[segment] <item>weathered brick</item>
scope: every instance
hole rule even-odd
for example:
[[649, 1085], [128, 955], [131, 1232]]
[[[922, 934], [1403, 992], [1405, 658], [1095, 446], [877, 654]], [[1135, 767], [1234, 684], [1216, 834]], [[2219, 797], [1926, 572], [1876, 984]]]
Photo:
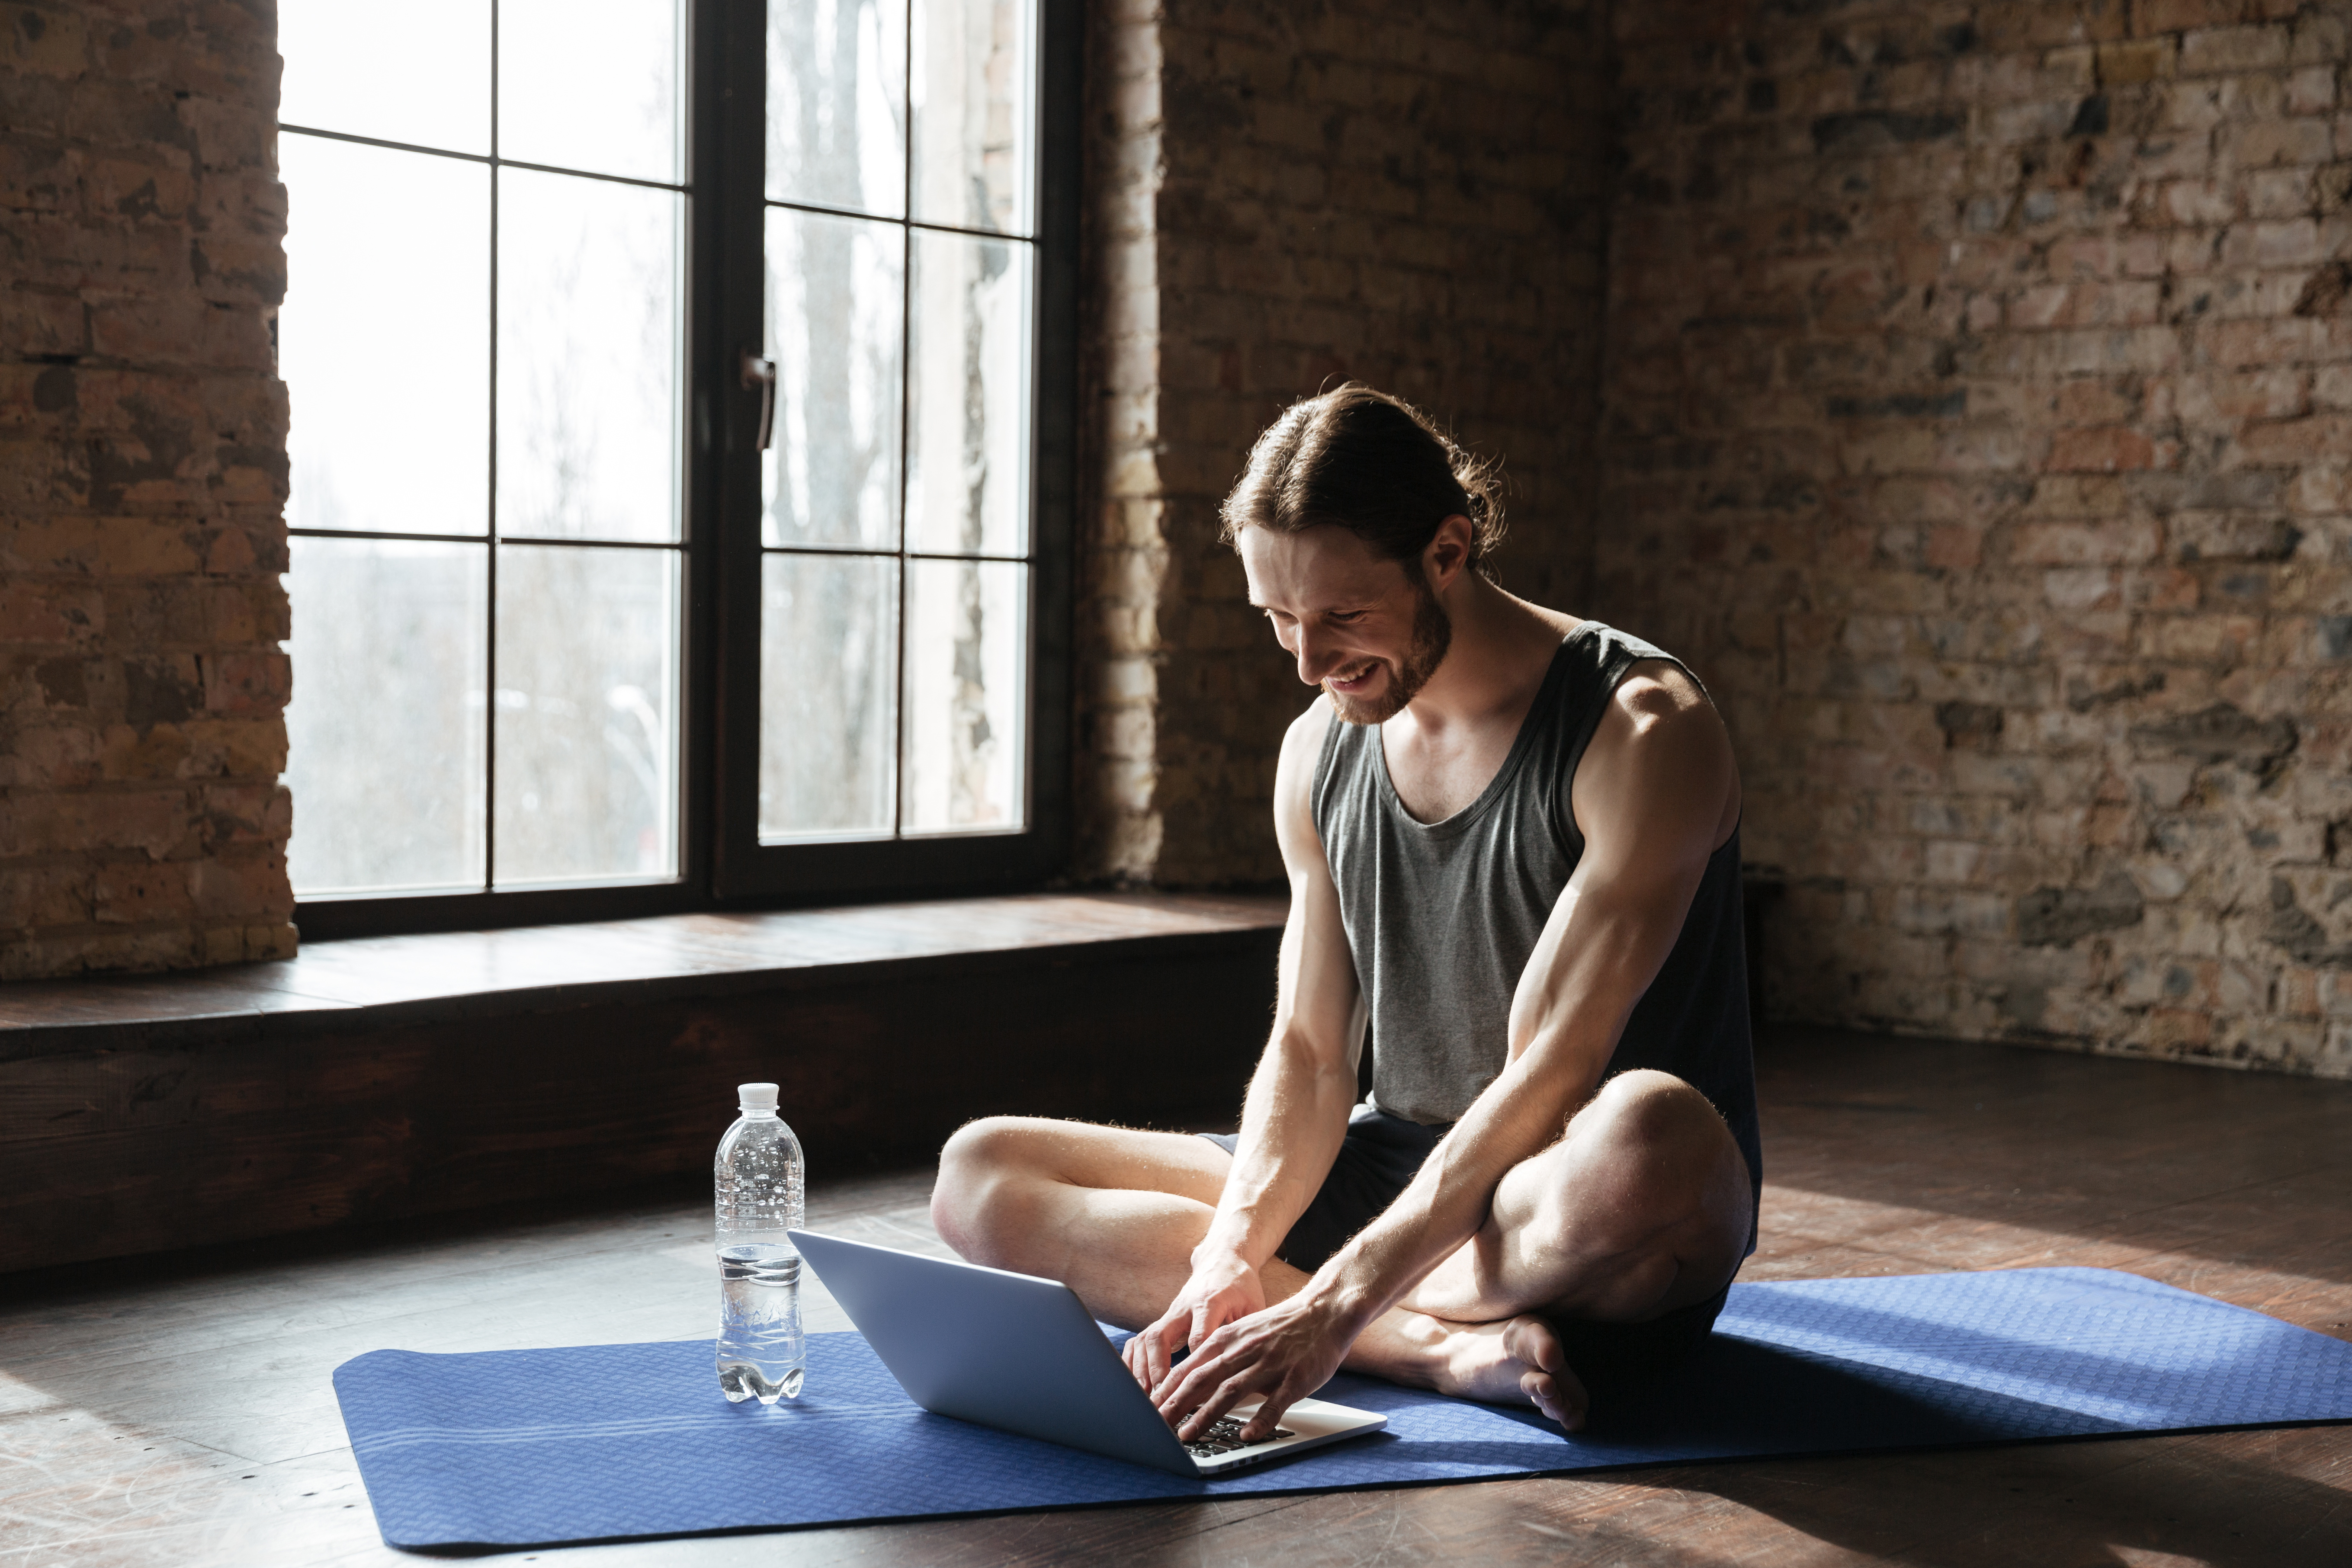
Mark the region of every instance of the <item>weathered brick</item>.
[[184, 521], [176, 518], [101, 517], [65, 514], [27, 521], [16, 533], [11, 549], [26, 569], [68, 572], [110, 577], [168, 576], [193, 573], [200, 568], [201, 557], [194, 531]]
[[106, 629], [105, 596], [96, 589], [78, 584], [19, 579], [0, 582], [0, 643], [97, 647]]
[[2315, 166], [2330, 163], [2337, 156], [2331, 130], [2325, 121], [2315, 119], [2257, 120], [2232, 126], [2221, 134], [2221, 146], [2242, 170], [2275, 165]]
[[2346, 444], [2352, 437], [2352, 419], [2335, 415], [2248, 424], [2238, 437], [2238, 447], [2248, 462], [2258, 464], [2285, 464], [2306, 463], [2352, 451]]
[[2168, 466], [2170, 444], [2155, 442], [2126, 426], [2108, 426], [2095, 429], [2061, 430], [2055, 434], [2046, 466], [2053, 471], [2093, 471], [2112, 472]]
[[2060, 386], [2053, 412], [2061, 426], [2088, 426], [2109, 425], [2129, 420], [2141, 412], [2143, 389], [2101, 378], [2073, 381]]
[[2134, 30], [2143, 34], [2183, 31], [2284, 18], [2294, 16], [2299, 7], [2297, 0], [2138, 0], [2134, 9]]
[[[19, 8], [0, 79], [13, 133], [0, 140], [0, 204], [9, 208], [12, 275], [0, 300], [0, 507], [9, 518], [0, 558], [0, 641], [24, 652], [9, 661], [12, 723], [0, 761], [0, 923], [12, 929], [0, 958], [7, 977], [241, 959], [290, 949], [276, 777], [285, 765], [283, 634], [285, 397], [269, 359], [268, 310], [282, 291], [284, 196], [270, 161], [278, 59], [268, 14], [167, 1], [133, 27], [112, 7], [74, 3]], [[235, 890], [198, 920], [189, 879], [215, 852], [233, 852], [250, 867], [219, 886]], [[214, 810], [200, 809], [181, 780], [237, 778]]]
[[2291, 31], [2284, 25], [2202, 27], [2182, 35], [2178, 68], [2183, 76], [2234, 73], [2285, 65], [2288, 56]]
[[2214, 363], [2231, 367], [2258, 366], [2352, 360], [2352, 355], [2337, 351], [2326, 321], [2306, 318], [2289, 318], [2282, 320], [2249, 320], [2219, 321], [2202, 334], [2206, 351]]
[[2177, 69], [2178, 40], [2168, 37], [2116, 41], [2098, 47], [2095, 58], [2096, 75], [2102, 86], [2117, 87], [2128, 86], [2172, 77]]
[[2337, 102], [2336, 79], [2339, 68], [2332, 64], [2304, 67], [2293, 72], [2288, 79], [2287, 106], [2289, 112], [2298, 114], [2320, 114], [2332, 110]]
[[162, 864], [114, 863], [100, 866], [92, 879], [93, 916], [99, 922], [185, 924], [195, 910], [189, 886], [194, 867], [188, 862]]
[[2167, 219], [2175, 224], [2227, 224], [2236, 216], [2241, 197], [2238, 188], [2231, 183], [2207, 179], [2174, 181], [2162, 187], [2162, 210]]
[[2246, 181], [2246, 206], [2249, 216], [2260, 219], [2293, 217], [2314, 211], [2317, 204], [2315, 177], [2310, 169], [2293, 168], [2260, 171]]
[[[2352, 819], [2352, 789], [2307, 806], [2192, 758], [2115, 758], [2154, 714], [2294, 712], [2307, 737], [2287, 771], [2329, 769], [2352, 683], [2317, 687], [2304, 671], [2352, 661], [2352, 466], [2330, 421], [2352, 411], [2352, 325], [2330, 266], [2352, 243], [2328, 225], [2352, 206], [2334, 107], [2349, 46], [2333, 11], [2268, 0], [2142, 0], [2121, 37], [2072, 5], [1974, 16], [1986, 37], [2049, 35], [2009, 56], [1965, 60], [1930, 89], [1860, 100], [1854, 72], [1811, 66], [1801, 103], [1780, 82], [1783, 114], [1956, 115], [1981, 132], [1976, 150], [1946, 169], [1925, 148], [1877, 147], [1869, 184], [1850, 183], [1832, 223], [1807, 226], [1807, 201], [1832, 170], [1810, 149], [1708, 145], [1714, 184], [1659, 201], [1630, 190], [1612, 210], [1609, 392], [1637, 439], [1604, 447], [1612, 519], [1596, 541], [1603, 612], [1698, 658], [1740, 742], [1751, 838], [1780, 865], [1846, 883], [1775, 938], [1807, 979], [1775, 1000], [1826, 1022], [1895, 1017], [1925, 1031], [1998, 1031], [2000, 987], [2038, 973], [2009, 932], [1965, 933], [1967, 899], [2020, 897], [2048, 878], [1954, 826], [1960, 801], [2033, 802], [2032, 837], [2045, 862], [2178, 844], [2147, 869], [2147, 918], [2096, 938], [2105, 961], [2137, 965], [2128, 1009], [2082, 975], [2045, 982], [2033, 1028], [2070, 1030], [2089, 1047], [2189, 1053], [2262, 1042], [2270, 1060], [2312, 1067], [2315, 1038], [2244, 1030], [2267, 1002], [2221, 951], [2234, 856], [2311, 854], [2326, 821]], [[1934, 765], [1870, 737], [1920, 698], [2004, 715], [1996, 752], [1963, 724]], [[1706, 58], [1809, 58], [1804, 23], [1759, 11], [1726, 24]], [[1941, 383], [1963, 386], [1964, 438], [1916, 423], [1852, 419]], [[1809, 606], [1781, 616], [1775, 659], [1749, 662], [1731, 605], [1759, 592]], [[1786, 531], [1753, 510], [1760, 455], [1824, 513]], [[1634, 181], [1698, 152], [1666, 116], [1628, 137]], [[1664, 36], [1621, 68], [1666, 92], [1704, 70]], [[1959, 517], [1933, 515], [1911, 477], [1951, 469], [1983, 485]], [[1826, 277], [1900, 279], [1875, 302], [1862, 287], [1814, 293]], [[2040, 143], [2084, 136], [2059, 182]], [[1769, 586], [1735, 575], [1732, 563], [1770, 561]], [[2021, 447], [2038, 474], [2001, 467]]]
[[91, 871], [84, 866], [0, 867], [0, 930], [18, 931], [87, 923], [92, 917]]
[[106, 858], [92, 852], [137, 850], [151, 859], [162, 859], [186, 846], [194, 826], [184, 790], [150, 789], [139, 791], [48, 792], [11, 791], [8, 827], [14, 837], [0, 852], [0, 858], [44, 855], [89, 855], [93, 860]]

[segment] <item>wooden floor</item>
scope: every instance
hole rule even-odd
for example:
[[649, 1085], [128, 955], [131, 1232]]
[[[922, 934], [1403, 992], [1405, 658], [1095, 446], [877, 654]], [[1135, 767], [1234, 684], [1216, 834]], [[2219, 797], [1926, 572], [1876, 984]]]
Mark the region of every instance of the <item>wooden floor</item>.
[[[707, 1204], [680, 1195], [592, 1213], [420, 1222], [356, 1240], [283, 1242], [0, 1280], [0, 1564], [359, 1564], [412, 1561], [379, 1543], [327, 1378], [341, 1360], [377, 1347], [452, 1351], [698, 1336], [712, 1312]], [[2352, 1564], [2352, 1427], [2336, 1426], [1914, 1455], [1718, 1465], [1369, 1493], [1174, 1505], [513, 1554], [596, 1568], [657, 1563], [1400, 1563], [1426, 1562], [1763, 1564], [2324, 1565]], [[2078, 1263], [2125, 1268], [2352, 1340], [2352, 1086], [2007, 1049], [1784, 1033], [1761, 1047], [1768, 1172], [1762, 1247], [1745, 1278], [1777, 1279]], [[812, 1222], [845, 1234], [937, 1251], [925, 1214], [926, 1172], [816, 1185]], [[811, 1327], [846, 1326], [821, 1297]]]

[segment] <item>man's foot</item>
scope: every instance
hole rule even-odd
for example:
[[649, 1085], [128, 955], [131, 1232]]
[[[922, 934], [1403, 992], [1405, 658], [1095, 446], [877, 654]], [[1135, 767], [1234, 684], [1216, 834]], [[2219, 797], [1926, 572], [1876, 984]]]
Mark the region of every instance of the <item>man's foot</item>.
[[[1388, 1342], [1404, 1355], [1381, 1355], [1379, 1364], [1361, 1367], [1394, 1381], [1430, 1387], [1452, 1395], [1487, 1403], [1529, 1405], [1570, 1432], [1582, 1428], [1590, 1402], [1586, 1389], [1567, 1364], [1557, 1335], [1542, 1319], [1529, 1314], [1488, 1323], [1461, 1323], [1401, 1310], [1388, 1316], [1398, 1331]], [[1359, 1350], [1370, 1348], [1360, 1338]]]

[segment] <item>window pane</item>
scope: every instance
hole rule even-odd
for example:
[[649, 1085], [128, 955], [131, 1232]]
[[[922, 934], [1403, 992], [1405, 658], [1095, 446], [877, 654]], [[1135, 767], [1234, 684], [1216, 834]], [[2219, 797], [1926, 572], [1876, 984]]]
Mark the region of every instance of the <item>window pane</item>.
[[676, 0], [499, 0], [499, 153], [504, 159], [675, 183], [680, 176], [678, 22]]
[[287, 715], [295, 826], [289, 850], [289, 869], [298, 896], [338, 891], [479, 888], [483, 879], [484, 712], [487, 545], [296, 537], [290, 541], [294, 693]]
[[894, 216], [903, 216], [906, 181], [904, 117], [907, 12], [904, 0], [776, 0], [768, 6], [767, 189], [772, 198]]
[[400, 5], [355, 4], [351, 0], [280, 0], [277, 37], [284, 68], [279, 118], [286, 123], [481, 154], [489, 153], [491, 5], [488, 0], [408, 0]]
[[486, 533], [489, 170], [480, 165], [288, 133], [279, 138], [279, 166], [289, 192], [288, 293], [280, 317], [279, 367], [290, 390], [291, 527], [474, 534]]
[[919, 233], [914, 236], [908, 455], [908, 533], [914, 550], [950, 553], [1019, 554], [1025, 549], [1028, 506], [1028, 367], [1031, 246], [1023, 242], [974, 239], [954, 235]]
[[495, 880], [502, 888], [520, 881], [667, 876], [675, 874], [676, 650], [679, 644], [676, 555], [672, 551], [502, 546], [499, 558]]
[[1031, 82], [1034, 57], [1029, 23], [1035, 6], [1024, 0], [914, 0], [912, 32], [914, 216], [926, 222], [1024, 235], [1031, 233], [1031, 165], [1034, 157]]
[[797, 837], [888, 836], [894, 809], [897, 662], [898, 562], [887, 557], [769, 554], [763, 557], [759, 814], [761, 842]]
[[683, 198], [671, 192], [509, 169], [499, 173], [499, 527], [504, 534], [668, 541], [677, 539], [679, 328], [677, 263]]
[[1025, 826], [1024, 736], [1025, 594], [1028, 568], [1016, 563], [925, 560], [908, 563], [905, 826], [908, 831], [1017, 829]]
[[824, 544], [894, 548], [898, 540], [902, 406], [904, 229], [891, 224], [770, 209], [766, 239], [767, 316], [771, 354], [779, 365], [773, 442], [763, 467], [764, 542], [770, 545]]

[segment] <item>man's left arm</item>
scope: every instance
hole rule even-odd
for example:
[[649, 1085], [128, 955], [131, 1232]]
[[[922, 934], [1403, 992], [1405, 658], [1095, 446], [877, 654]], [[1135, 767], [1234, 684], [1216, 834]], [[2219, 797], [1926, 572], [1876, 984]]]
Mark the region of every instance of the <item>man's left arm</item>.
[[1738, 811], [1738, 779], [1721, 720], [1688, 677], [1665, 666], [1659, 676], [1631, 675], [1616, 691], [1577, 772], [1572, 804], [1587, 848], [1547, 922], [1513, 999], [1507, 1068], [1475, 1101], [1389, 1210], [1335, 1254], [1296, 1295], [1213, 1333], [1154, 1395], [1164, 1414], [1195, 1410], [1181, 1429], [1188, 1437], [1255, 1394], [1265, 1401], [1244, 1428], [1244, 1438], [1268, 1434], [1290, 1403], [1313, 1392], [1336, 1370], [1357, 1335], [1481, 1227], [1504, 1173], [1559, 1139], [1568, 1120], [1594, 1092], [1630, 1015], [1673, 949], [1706, 864]]

